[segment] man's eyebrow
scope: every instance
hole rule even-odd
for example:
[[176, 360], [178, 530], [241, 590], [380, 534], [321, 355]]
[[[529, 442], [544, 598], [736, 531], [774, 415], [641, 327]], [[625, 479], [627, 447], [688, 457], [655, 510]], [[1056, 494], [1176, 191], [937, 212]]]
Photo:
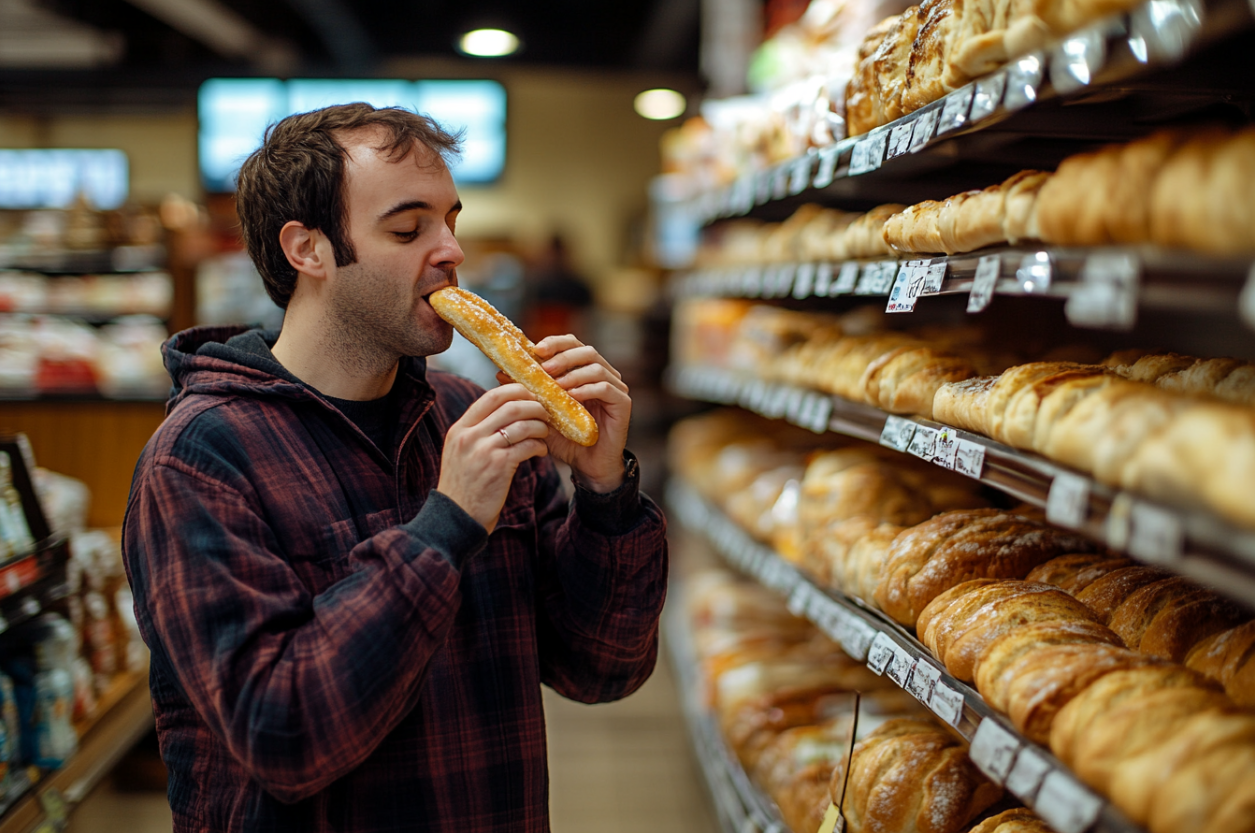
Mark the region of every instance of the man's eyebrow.
[[[398, 214], [413, 210], [421, 210], [428, 211], [433, 210], [433, 206], [428, 202], [421, 200], [411, 200], [396, 205], [379, 215], [378, 220], [383, 221], [388, 219]], [[463, 207], [460, 200], [451, 208], [450, 213], [459, 212]]]

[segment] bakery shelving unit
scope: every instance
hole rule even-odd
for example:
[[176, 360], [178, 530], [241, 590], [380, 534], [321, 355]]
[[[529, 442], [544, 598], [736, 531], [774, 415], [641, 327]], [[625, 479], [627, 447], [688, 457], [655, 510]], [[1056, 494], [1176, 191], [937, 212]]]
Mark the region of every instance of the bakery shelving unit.
[[[154, 723], [145, 670], [118, 673], [100, 696], [93, 716], [76, 724], [80, 748], [61, 769], [44, 773], [34, 768], [13, 771], [8, 795], [0, 796], [0, 833], [27, 833], [51, 822], [56, 830], [71, 806], [81, 800]], [[51, 531], [38, 500], [30, 473], [33, 468], [33, 456], [25, 436], [0, 437], [0, 450], [8, 453], [12, 462], [12, 477], [36, 545], [34, 551], [0, 565], [0, 633], [36, 615], [71, 592], [66, 577], [69, 552], [67, 540]]]
[[891, 415], [875, 407], [791, 385], [766, 382], [738, 372], [714, 368], [677, 368], [670, 374], [669, 385], [679, 396], [742, 407], [764, 416], [785, 420], [819, 433], [830, 431], [885, 446], [974, 478], [1017, 499], [1044, 509], [1049, 522], [1080, 532], [1143, 561], [1162, 566], [1211, 585], [1239, 600], [1255, 606], [1255, 533], [1233, 525], [1209, 513], [1166, 506], [1108, 486], [1033, 453], [1022, 451], [979, 435], [920, 418]]
[[[1045, 749], [1023, 737], [989, 707], [975, 690], [949, 675], [914, 636], [878, 612], [834, 590], [816, 585], [801, 571], [749, 535], [681, 480], [673, 479], [668, 483], [667, 502], [683, 527], [706, 537], [730, 564], [788, 600], [790, 612], [806, 618], [842, 646], [849, 655], [903, 688], [970, 743], [970, 759], [992, 780], [1005, 788], [1060, 833], [1138, 833], [1142, 829], [1128, 820], [1119, 810], [1087, 787]], [[701, 746], [711, 742], [696, 732], [694, 742], [703, 761], [714, 757]], [[688, 657], [675, 657], [679, 669]], [[729, 797], [718, 806], [735, 806]], [[692, 685], [684, 687], [691, 700]]]
[[696, 673], [699, 666], [694, 653], [692, 635], [681, 605], [670, 602], [664, 612], [665, 641], [679, 684], [683, 716], [690, 735], [690, 741], [723, 833], [789, 833], [778, 810], [770, 799], [752, 783], [723, 738], [714, 714], [701, 701]]

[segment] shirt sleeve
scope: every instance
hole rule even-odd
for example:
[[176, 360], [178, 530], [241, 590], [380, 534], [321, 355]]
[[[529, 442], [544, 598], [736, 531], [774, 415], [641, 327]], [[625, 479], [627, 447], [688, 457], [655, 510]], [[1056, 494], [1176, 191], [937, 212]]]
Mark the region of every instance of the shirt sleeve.
[[556, 472], [541, 481], [536, 499], [540, 539], [538, 591], [538, 627], [542, 679], [562, 695], [586, 703], [614, 701], [635, 691], [651, 675], [657, 656], [659, 619], [666, 592], [668, 561], [665, 518], [657, 505], [639, 491], [639, 470], [630, 457], [624, 486], [606, 496], [576, 488], [574, 511], [569, 510]]
[[445, 641], [460, 603], [460, 560], [483, 544], [485, 530], [471, 519], [448, 512], [435, 492], [416, 519], [363, 540], [349, 554], [351, 574], [313, 598], [283, 557], [274, 533], [241, 484], [213, 478], [173, 457], [141, 461], [124, 526], [124, 549], [142, 629], [156, 661], [169, 668], [191, 704], [251, 776], [280, 801], [294, 802], [313, 795], [359, 765], [416, 704], [430, 657]]

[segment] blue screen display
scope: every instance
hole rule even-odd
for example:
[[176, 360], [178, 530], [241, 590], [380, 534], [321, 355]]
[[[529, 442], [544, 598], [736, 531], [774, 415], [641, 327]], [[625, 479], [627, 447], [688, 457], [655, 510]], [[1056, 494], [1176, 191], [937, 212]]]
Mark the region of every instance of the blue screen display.
[[462, 158], [451, 167], [454, 179], [460, 184], [486, 184], [496, 181], [504, 170], [506, 137], [506, 94], [503, 85], [491, 80], [440, 80], [436, 81], [307, 79], [248, 78], [244, 79], [210, 79], [201, 86], [198, 100], [200, 173], [207, 192], [233, 192], [240, 164], [260, 145], [266, 127], [287, 116], [334, 104], [364, 101], [377, 107], [399, 106], [429, 115], [450, 132], [463, 131]]
[[66, 208], [81, 194], [95, 208], [106, 210], [117, 208], [127, 199], [129, 187], [129, 169], [127, 156], [123, 151], [114, 149], [26, 149], [20, 150], [0, 150], [0, 209]]

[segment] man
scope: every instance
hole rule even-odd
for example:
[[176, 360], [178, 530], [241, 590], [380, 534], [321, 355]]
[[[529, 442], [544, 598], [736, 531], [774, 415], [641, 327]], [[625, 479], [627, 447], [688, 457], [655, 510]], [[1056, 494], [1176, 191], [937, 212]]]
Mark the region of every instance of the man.
[[[288, 118], [276, 125], [241, 171], [237, 199], [246, 246], [286, 318], [280, 334], [222, 328], [181, 332], [164, 347], [174, 384], [168, 416], [138, 462], [124, 528], [124, 552], [142, 634], [152, 650], [151, 688], [176, 831], [547, 831], [546, 750], [540, 683], [581, 702], [611, 701], [637, 689], [653, 669], [666, 572], [665, 525], [659, 508], [639, 493], [635, 459], [624, 449], [631, 402], [620, 376], [592, 348], [564, 335], [537, 344], [545, 368], [592, 411], [602, 433], [596, 446], [581, 449], [547, 428], [543, 407], [517, 384], [485, 391], [458, 377], [426, 369], [423, 357], [448, 348], [452, 329], [433, 313], [425, 296], [455, 282], [462, 255], [453, 230], [461, 206], [446, 164], [458, 142], [423, 116], [355, 103]], [[572, 466], [575, 495], [569, 506], [549, 455]]]

